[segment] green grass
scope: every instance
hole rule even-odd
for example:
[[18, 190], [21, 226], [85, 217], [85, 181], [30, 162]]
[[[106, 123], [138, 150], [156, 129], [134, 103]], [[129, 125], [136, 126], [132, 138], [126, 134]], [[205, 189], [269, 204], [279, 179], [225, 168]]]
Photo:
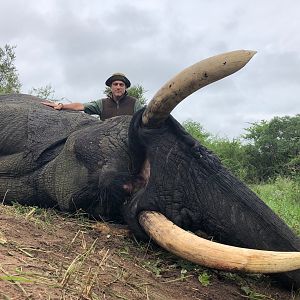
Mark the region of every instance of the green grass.
[[300, 182], [295, 180], [279, 177], [274, 182], [270, 183], [255, 185], [251, 186], [254, 192], [256, 192], [262, 200], [286, 222], [296, 233], [296, 234], [300, 236]]

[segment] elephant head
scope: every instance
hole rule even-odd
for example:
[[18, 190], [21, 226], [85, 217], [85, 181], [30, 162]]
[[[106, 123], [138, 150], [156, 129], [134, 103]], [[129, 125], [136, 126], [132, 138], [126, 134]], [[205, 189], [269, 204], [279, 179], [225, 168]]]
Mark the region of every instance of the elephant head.
[[[280, 218], [254, 193], [246, 185], [236, 178], [224, 167], [216, 156], [189, 135], [173, 117], [169, 114], [177, 104], [193, 92], [206, 85], [231, 74], [240, 69], [251, 59], [255, 52], [242, 50], [227, 53], [204, 60], [186, 69], [165, 84], [155, 95], [145, 110], [134, 115], [129, 130], [129, 147], [133, 161], [133, 173], [138, 172], [147, 174], [146, 183], [124, 206], [124, 213], [126, 221], [138, 237], [146, 239], [148, 235], [160, 245], [170, 251], [189, 260], [209, 267], [232, 271], [241, 271], [261, 273], [281, 273], [281, 280], [300, 286], [300, 240]], [[201, 230], [220, 243], [205, 240], [186, 231], [195, 232]]]

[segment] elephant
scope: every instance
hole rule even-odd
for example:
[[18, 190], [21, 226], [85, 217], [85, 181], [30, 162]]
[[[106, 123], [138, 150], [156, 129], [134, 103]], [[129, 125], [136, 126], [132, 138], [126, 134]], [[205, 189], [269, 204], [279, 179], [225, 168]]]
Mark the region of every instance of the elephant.
[[[196, 263], [216, 269], [270, 274], [277, 277], [280, 282], [296, 289], [300, 287], [300, 239], [265, 203], [240, 180], [224, 167], [218, 157], [187, 133], [181, 125], [171, 116], [171, 112], [181, 101], [194, 92], [243, 68], [256, 52], [247, 50], [237, 50], [208, 58], [189, 67], [178, 74], [161, 87], [147, 106], [132, 116], [119, 116], [103, 121], [80, 112], [57, 111], [42, 104], [43, 100], [30, 95], [14, 94], [0, 96], [0, 196], [4, 204], [16, 202], [26, 205], [38, 205], [44, 207], [52, 207], [71, 212], [81, 209], [95, 219], [109, 220], [127, 224], [137, 238], [152, 239], [167, 250]], [[201, 231], [213, 237], [214, 241], [203, 239], [193, 233]]]

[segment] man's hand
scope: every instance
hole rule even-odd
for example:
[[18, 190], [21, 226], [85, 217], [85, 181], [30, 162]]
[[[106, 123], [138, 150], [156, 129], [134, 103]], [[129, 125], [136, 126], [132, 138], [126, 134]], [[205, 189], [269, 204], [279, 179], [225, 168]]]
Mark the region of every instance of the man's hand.
[[50, 102], [40, 102], [43, 104], [47, 106], [51, 107], [56, 110], [62, 110], [64, 105], [62, 103]]

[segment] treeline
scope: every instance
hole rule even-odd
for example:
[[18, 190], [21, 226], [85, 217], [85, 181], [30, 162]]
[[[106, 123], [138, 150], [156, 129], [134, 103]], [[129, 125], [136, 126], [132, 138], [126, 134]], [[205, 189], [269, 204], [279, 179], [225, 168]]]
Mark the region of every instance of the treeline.
[[238, 139], [219, 138], [207, 133], [199, 123], [192, 121], [187, 121], [182, 124], [188, 132], [205, 146], [213, 151], [222, 160], [223, 164], [237, 176], [248, 183], [266, 182], [275, 179], [280, 176], [300, 180], [300, 114], [293, 116], [275, 117], [269, 121], [261, 121], [254, 123], [246, 129], [246, 133]]

